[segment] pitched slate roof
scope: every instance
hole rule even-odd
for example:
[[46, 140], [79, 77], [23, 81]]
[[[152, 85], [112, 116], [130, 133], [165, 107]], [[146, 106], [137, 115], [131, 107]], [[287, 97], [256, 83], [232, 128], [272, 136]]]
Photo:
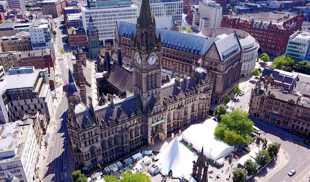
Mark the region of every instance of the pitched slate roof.
[[122, 91], [125, 91], [132, 92], [133, 86], [133, 78], [132, 73], [127, 70], [119, 65], [120, 64], [114, 63], [112, 66], [110, 76], [109, 74], [108, 80], [109, 82], [118, 88]]
[[[208, 51], [212, 44], [217, 39], [203, 37], [177, 32], [172, 31], [163, 29], [156, 29], [156, 31], [157, 35], [161, 35], [162, 42], [162, 46], [191, 53], [194, 54], [201, 55], [205, 55], [207, 51]], [[118, 24], [118, 32], [119, 36], [124, 37], [131, 38], [132, 34], [136, 35], [136, 24], [120, 21]]]
[[241, 46], [236, 34], [234, 33], [223, 38], [216, 40], [215, 43], [216, 46], [219, 54], [222, 61], [224, 61], [236, 53], [241, 50]]
[[95, 111], [95, 115], [98, 121], [99, 122], [100, 122], [105, 126], [110, 126], [116, 124], [118, 124], [122, 119], [126, 119], [128, 118], [137, 116], [141, 114], [142, 110], [142, 105], [140, 97], [137, 95], [133, 95], [135, 96], [129, 97], [117, 103], [116, 102], [113, 108], [110, 104], [106, 107], [101, 108]]

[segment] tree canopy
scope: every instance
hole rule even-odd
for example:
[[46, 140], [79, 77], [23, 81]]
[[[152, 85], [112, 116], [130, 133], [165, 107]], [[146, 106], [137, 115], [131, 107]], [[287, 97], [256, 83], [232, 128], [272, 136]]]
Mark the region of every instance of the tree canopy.
[[233, 171], [233, 178], [232, 176], [233, 182], [245, 182], [246, 180], [246, 175], [245, 171], [240, 168], [234, 168]]
[[275, 142], [276, 143], [273, 143], [269, 144], [267, 150], [269, 154], [270, 157], [272, 158], [277, 156], [279, 151], [279, 144]]
[[239, 87], [239, 85], [237, 86], [233, 89], [233, 94], [237, 95], [241, 94], [242, 91]]
[[109, 175], [111, 176], [104, 176], [104, 180], [107, 182], [151, 182], [151, 179], [146, 175], [142, 173], [137, 173], [133, 174], [130, 170], [125, 171], [122, 175], [122, 177], [119, 181], [115, 176]]
[[265, 62], [271, 61], [270, 60], [269, 55], [266, 53], [262, 53], [260, 57], [260, 59], [261, 59]]
[[310, 74], [310, 62], [308, 61], [298, 61], [293, 67], [293, 68], [295, 71], [307, 74]]
[[265, 150], [260, 150], [257, 155], [256, 158], [257, 163], [262, 166], [266, 165], [270, 160], [271, 159], [268, 152]]
[[251, 160], [249, 159], [245, 162], [244, 166], [246, 169], [248, 173], [248, 176], [254, 175], [258, 173], [258, 165]]
[[225, 105], [221, 104], [222, 105], [218, 105], [215, 109], [215, 115], [218, 117], [216, 118], [220, 118], [221, 115], [226, 113], [227, 111], [227, 109]]
[[231, 97], [228, 95], [225, 95], [224, 100], [225, 105], [226, 104], [230, 102], [229, 101], [231, 100]]
[[192, 29], [190, 27], [187, 31], [187, 33], [192, 33]]
[[83, 173], [82, 174], [80, 170], [75, 170], [77, 171], [73, 171], [71, 175], [72, 176], [73, 182], [87, 182], [87, 178], [85, 177]]
[[256, 68], [255, 68], [251, 71], [251, 75], [255, 76], [259, 76], [260, 73], [258, 69]]
[[272, 66], [278, 69], [281, 69], [283, 65], [286, 68], [283, 70], [288, 71], [292, 71], [292, 68], [295, 63], [295, 61], [291, 58], [288, 56], [280, 56], [276, 58], [275, 58], [273, 62], [272, 61]]
[[250, 141], [250, 137], [253, 133], [253, 127], [254, 123], [248, 117], [248, 113], [238, 109], [231, 111], [231, 113], [227, 113], [220, 116], [221, 117], [221, 121], [217, 126], [214, 133], [216, 138], [219, 139], [232, 146], [238, 147], [244, 145], [248, 144]]

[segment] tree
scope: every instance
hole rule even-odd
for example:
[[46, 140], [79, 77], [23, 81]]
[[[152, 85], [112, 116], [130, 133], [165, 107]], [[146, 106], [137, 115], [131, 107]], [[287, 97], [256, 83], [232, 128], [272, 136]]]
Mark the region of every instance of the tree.
[[67, 53], [66, 52], [64, 49], [64, 48], [61, 49], [61, 54]]
[[231, 97], [228, 95], [225, 95], [224, 100], [225, 105], [226, 104], [230, 102], [229, 101], [231, 100]]
[[284, 65], [285, 69], [285, 70], [290, 71], [292, 71], [292, 67], [294, 66], [295, 62], [293, 59], [288, 56], [280, 56], [276, 58], [275, 58], [273, 62], [272, 61], [272, 66], [278, 69], [281, 69]]
[[260, 73], [258, 69], [256, 68], [255, 68], [251, 71], [251, 75], [255, 76], [259, 76]]
[[190, 27], [187, 31], [187, 33], [192, 33], [192, 29]]
[[151, 179], [146, 175], [142, 173], [137, 173], [133, 174], [130, 170], [125, 171], [122, 175], [122, 179], [118, 180], [117, 179], [115, 176], [104, 176], [104, 180], [107, 182], [151, 182]]
[[57, 32], [55, 30], [53, 31], [52, 32], [53, 36], [56, 36]]
[[253, 133], [253, 127], [254, 123], [248, 117], [248, 113], [244, 111], [237, 109], [230, 112], [232, 113], [227, 113], [220, 116], [221, 120], [221, 121], [217, 126], [214, 134], [216, 138], [221, 140], [230, 145], [233, 146], [237, 147], [248, 144], [250, 141], [250, 137]]
[[186, 27], [184, 26], [182, 26], [182, 30], [186, 30]]
[[245, 162], [244, 166], [246, 169], [248, 173], [248, 176], [254, 175], [258, 173], [258, 165], [251, 160], [249, 159]]
[[75, 50], [71, 53], [74, 55], [78, 54], [77, 53], [77, 51]]
[[80, 170], [75, 170], [77, 171], [72, 172], [71, 177], [72, 175], [73, 182], [87, 182], [87, 178], [85, 177], [83, 173], [82, 174]]
[[308, 61], [298, 61], [293, 67], [293, 68], [295, 71], [307, 74], [310, 74], [310, 62]]
[[277, 156], [279, 151], [279, 144], [275, 142], [276, 143], [273, 143], [269, 144], [267, 150], [269, 154], [270, 157], [272, 158]]
[[270, 160], [270, 158], [269, 153], [265, 150], [260, 150], [257, 155], [256, 158], [257, 163], [262, 166], [266, 165]]
[[232, 176], [233, 182], [245, 182], [246, 180], [246, 175], [245, 171], [239, 168], [234, 168], [233, 171], [233, 178]]
[[270, 58], [268, 54], [266, 53], [262, 53], [260, 57], [260, 59], [261, 59], [265, 62], [271, 61], [270, 60]]
[[239, 87], [239, 85], [237, 86], [233, 89], [233, 94], [237, 95], [241, 94], [242, 91]]
[[220, 118], [221, 115], [226, 113], [227, 111], [227, 109], [225, 105], [221, 104], [222, 105], [218, 105], [215, 109], [215, 115], [218, 117], [216, 118]]

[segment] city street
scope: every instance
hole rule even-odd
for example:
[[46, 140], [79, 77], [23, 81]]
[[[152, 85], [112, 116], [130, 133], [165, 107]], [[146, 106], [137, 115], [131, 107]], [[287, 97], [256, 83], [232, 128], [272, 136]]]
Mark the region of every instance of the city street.
[[[266, 122], [254, 118], [250, 118], [255, 122], [255, 125], [263, 131], [262, 135], [267, 138], [271, 142], [277, 142], [281, 144], [281, 148], [286, 152], [287, 158], [287, 162], [285, 165], [278, 169], [271, 170], [262, 181], [267, 181], [274, 182], [272, 181], [285, 182], [293, 181], [304, 182], [308, 182], [310, 174], [310, 146], [303, 144], [303, 139], [289, 133], [285, 130], [276, 126], [270, 124]], [[287, 173], [292, 169], [296, 170], [296, 174], [290, 178]]]
[[62, 54], [61, 50], [63, 46], [63, 39], [66, 35], [61, 34], [61, 26], [60, 22], [64, 18], [60, 17], [55, 20], [54, 18], [55, 25], [53, 29], [57, 32], [54, 44], [56, 61], [55, 59], [55, 69], [56, 95], [57, 99], [53, 101], [55, 110], [54, 115], [51, 119], [47, 132], [48, 137], [47, 142], [47, 147], [42, 147], [41, 152], [40, 151], [41, 156], [39, 162], [39, 176], [41, 181], [70, 182], [71, 173], [74, 169], [74, 162], [72, 154], [70, 150], [69, 143], [69, 139], [66, 124], [67, 113], [66, 112], [68, 108], [67, 98], [63, 89], [63, 87], [68, 81], [68, 74], [69, 68], [72, 68], [71, 57], [71, 53], [66, 53]]

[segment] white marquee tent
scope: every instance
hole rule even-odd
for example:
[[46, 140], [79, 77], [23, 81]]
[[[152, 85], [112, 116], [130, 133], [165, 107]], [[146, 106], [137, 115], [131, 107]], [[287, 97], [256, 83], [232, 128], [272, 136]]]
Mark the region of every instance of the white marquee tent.
[[214, 135], [214, 132], [216, 127], [218, 123], [212, 119], [209, 119], [199, 124], [195, 124], [191, 126], [183, 132], [182, 136], [185, 141], [192, 144], [194, 148], [198, 151], [202, 151], [201, 150], [203, 146], [204, 154], [205, 156], [214, 160], [218, 160], [219, 158], [226, 157], [230, 154], [231, 154], [234, 149], [234, 147], [230, 146], [222, 141], [216, 139]]
[[162, 175], [163, 174], [167, 174], [171, 169], [172, 173], [172, 177], [184, 177], [191, 174], [192, 173], [193, 161], [196, 160], [197, 156], [196, 156], [182, 144], [179, 144], [178, 137], [176, 137], [169, 145], [168, 147], [164, 149], [161, 153], [158, 154], [159, 159], [157, 163], [157, 164], [161, 170]]

